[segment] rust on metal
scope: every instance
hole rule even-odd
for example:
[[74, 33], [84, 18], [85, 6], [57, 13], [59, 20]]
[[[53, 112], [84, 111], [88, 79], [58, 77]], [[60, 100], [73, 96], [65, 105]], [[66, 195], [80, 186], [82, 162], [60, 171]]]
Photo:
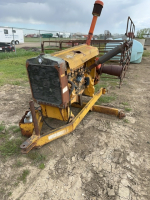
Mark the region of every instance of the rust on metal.
[[102, 65], [101, 72], [102, 73], [103, 73], [116, 76], [120, 77], [122, 73], [123, 67], [118, 65], [104, 65], [103, 67]]
[[24, 142], [20, 145], [21, 150], [22, 149], [26, 149], [27, 148], [40, 138], [40, 137], [36, 135], [33, 135]]
[[125, 113], [124, 114], [121, 110], [118, 114], [118, 118], [121, 119], [125, 117], [126, 116]]
[[35, 148], [36, 143], [32, 143], [30, 146], [21, 150], [21, 153], [26, 154], [32, 149], [33, 149], [34, 146]]
[[[28, 123], [24, 123], [24, 119], [26, 115], [29, 111], [26, 111], [22, 118], [21, 119], [19, 123], [19, 125], [22, 135], [29, 137], [32, 135], [34, 128], [34, 127], [33, 123]], [[30, 126], [28, 125], [30, 124]]]

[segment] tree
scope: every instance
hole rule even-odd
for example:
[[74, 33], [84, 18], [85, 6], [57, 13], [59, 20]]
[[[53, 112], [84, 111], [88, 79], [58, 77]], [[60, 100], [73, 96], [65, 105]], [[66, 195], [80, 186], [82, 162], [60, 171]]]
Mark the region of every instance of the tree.
[[144, 35], [150, 34], [150, 28], [145, 28], [143, 29], [142, 29], [138, 31], [137, 32], [137, 37], [141, 39], [143, 38], [143, 34]]

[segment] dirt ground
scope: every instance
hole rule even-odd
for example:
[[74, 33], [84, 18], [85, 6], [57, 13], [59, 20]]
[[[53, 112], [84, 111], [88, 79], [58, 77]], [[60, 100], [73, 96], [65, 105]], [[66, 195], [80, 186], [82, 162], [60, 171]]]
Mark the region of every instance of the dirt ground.
[[[150, 200], [150, 123], [149, 119], [150, 113], [150, 57], [144, 57], [141, 64], [131, 64], [125, 78], [121, 88], [115, 87], [109, 88], [109, 94], [116, 94], [117, 99], [108, 104], [104, 104], [124, 110], [126, 104], [130, 108], [129, 112], [125, 111], [126, 115], [125, 119], [120, 120], [115, 117], [98, 113], [90, 112], [78, 126], [76, 130], [71, 133], [48, 144], [37, 150], [47, 154], [47, 161], [43, 170], [38, 169], [27, 161], [26, 156], [20, 158], [24, 163], [23, 168], [28, 168], [31, 172], [27, 178], [27, 183], [21, 183], [15, 188], [12, 183], [13, 176], [20, 172], [21, 169], [15, 169], [12, 167], [16, 160], [11, 158], [4, 163], [0, 162], [0, 170], [1, 188], [8, 179], [9, 183], [5, 187], [12, 192], [11, 196], [0, 195], [1, 199], [18, 200], [98, 200]], [[8, 126], [11, 124], [17, 124], [29, 106], [28, 103], [31, 99], [31, 95], [29, 87], [14, 86], [6, 85], [0, 88], [0, 121], [4, 121]]]
[[[27, 42], [19, 44], [14, 47], [18, 48], [27, 47], [32, 47], [30, 48], [35, 47], [41, 47], [41, 45], [40, 41], [38, 42]], [[51, 44], [51, 46], [56, 46], [57, 43], [58, 45], [57, 40], [55, 44], [55, 42], [51, 43], [53, 42], [49, 43]], [[50, 44], [48, 43], [46, 43], [46, 45]]]
[[22, 43], [14, 46], [17, 48], [28, 47], [41, 47], [41, 43], [39, 42], [24, 42], [26, 43]]

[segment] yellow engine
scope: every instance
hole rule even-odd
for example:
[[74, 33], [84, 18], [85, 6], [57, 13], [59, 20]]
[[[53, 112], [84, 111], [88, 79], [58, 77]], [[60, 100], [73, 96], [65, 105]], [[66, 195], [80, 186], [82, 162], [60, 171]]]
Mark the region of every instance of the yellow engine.
[[45, 54], [28, 60], [26, 65], [33, 98], [37, 103], [41, 105], [43, 116], [54, 118], [61, 120], [68, 121], [70, 117], [73, 117], [73, 115], [70, 111], [70, 105], [75, 102], [82, 103], [81, 96], [82, 94], [93, 97], [95, 89], [94, 88], [94, 82], [96, 75], [96, 68], [93, 68], [90, 72], [87, 71], [88, 67], [95, 63], [95, 59], [99, 52], [97, 48], [86, 44], [78, 46], [74, 47], [52, 54], [53, 55]]
[[[98, 48], [91, 46], [90, 44], [97, 18], [101, 13], [103, 6], [103, 2], [98, 0], [94, 3], [93, 14], [93, 18], [86, 43], [82, 45], [77, 46], [61, 51], [51, 54], [41, 54], [37, 57], [33, 58], [27, 60], [26, 65], [29, 81], [33, 98], [34, 101], [40, 105], [40, 110], [35, 110], [33, 101], [30, 104], [30, 111], [27, 111], [20, 122], [20, 127], [23, 135], [32, 136], [20, 146], [23, 153], [27, 153], [34, 147], [39, 147], [51, 141], [69, 133], [74, 130], [88, 112], [91, 111], [101, 112], [115, 115], [119, 117], [125, 116], [117, 109], [94, 105], [101, 95], [105, 93], [105, 88], [101, 88], [95, 95], [95, 90], [94, 85], [98, 83], [101, 73], [106, 73], [120, 77], [124, 69], [124, 64], [121, 66], [103, 66], [102, 64], [119, 53], [123, 53], [132, 47], [132, 41], [126, 41], [109, 52], [98, 58], [99, 52]], [[43, 123], [44, 117], [53, 118], [69, 122], [64, 126], [51, 131], [50, 133], [41, 137], [40, 133]], [[75, 107], [79, 107], [83, 109], [75, 117], [71, 110], [71, 105]], [[86, 103], [82, 103], [82, 95], [84, 95], [92, 97], [90, 101]], [[31, 117], [31, 121], [26, 120], [28, 123], [25, 122], [25, 118]], [[127, 61], [131, 61], [129, 57]]]

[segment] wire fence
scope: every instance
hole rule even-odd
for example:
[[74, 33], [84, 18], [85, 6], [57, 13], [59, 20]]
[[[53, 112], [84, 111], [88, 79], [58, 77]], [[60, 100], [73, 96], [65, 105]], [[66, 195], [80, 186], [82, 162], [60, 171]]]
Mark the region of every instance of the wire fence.
[[[0, 42], [10, 43], [14, 45], [15, 49], [15, 53], [18, 48], [29, 47], [34, 47], [41, 48], [41, 43], [44, 41], [52, 41], [52, 40], [56, 42], [56, 43], [52, 45], [57, 46], [57, 41], [68, 40], [75, 40], [79, 39], [82, 40], [86, 40], [88, 35], [88, 34], [81, 33], [79, 32], [73, 33], [62, 31], [64, 32], [58, 31], [41, 30], [33, 29], [22, 28], [12, 27], [6, 27], [0, 26]], [[104, 31], [104, 34], [101, 34], [93, 35], [93, 40], [104, 40], [109, 39], [122, 38], [124, 34], [113, 34], [113, 35], [108, 31]]]

